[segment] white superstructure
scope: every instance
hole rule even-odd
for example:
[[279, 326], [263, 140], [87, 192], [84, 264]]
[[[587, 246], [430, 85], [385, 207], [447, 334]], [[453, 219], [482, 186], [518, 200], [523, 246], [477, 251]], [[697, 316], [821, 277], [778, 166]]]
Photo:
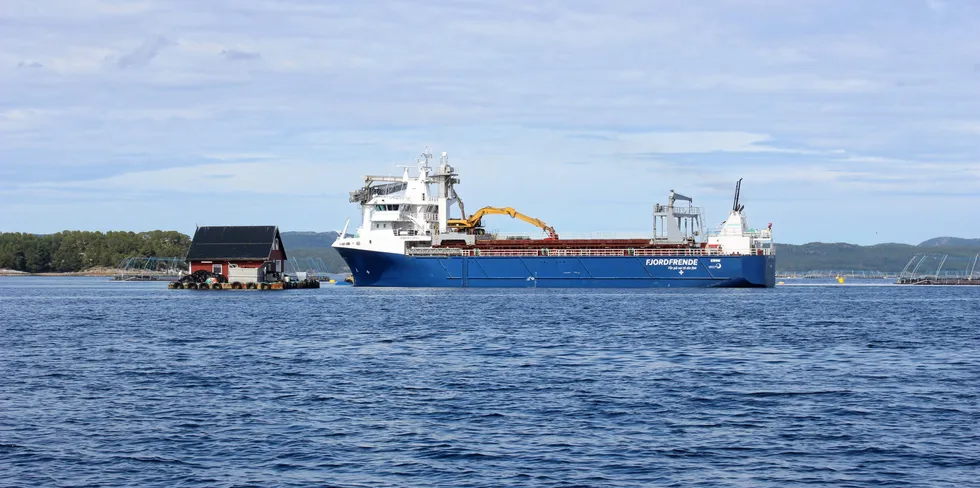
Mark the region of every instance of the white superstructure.
[[[444, 241], [451, 240], [473, 246], [477, 241], [494, 240], [497, 236], [465, 231], [449, 226], [450, 221], [455, 225], [460, 221], [449, 215], [453, 208], [458, 206], [461, 220], [467, 218], [463, 204], [455, 189], [459, 179], [455, 169], [449, 165], [447, 153], [443, 153], [438, 168], [428, 166], [432, 156], [427, 147], [416, 161], [417, 175], [411, 176], [411, 167], [405, 167], [401, 176], [365, 176], [364, 186], [350, 193], [350, 201], [361, 206], [361, 223], [352, 237], [347, 237], [347, 225], [333, 247], [405, 255], [443, 254], [450, 251], [438, 248]], [[739, 199], [741, 179], [736, 187], [734, 206], [719, 231], [710, 233], [706, 241], [702, 229], [703, 218], [701, 208], [693, 206], [692, 199], [671, 190], [667, 205], [656, 204], [654, 208], [653, 234], [644, 252], [650, 253], [663, 249], [677, 251], [681, 245], [688, 254], [734, 255], [773, 254], [771, 227], [758, 231], [748, 228]], [[547, 247], [558, 249], [563, 241], [553, 240]], [[610, 240], [594, 237], [589, 240]]]
[[733, 207], [719, 231], [709, 236], [708, 241], [708, 247], [721, 249], [726, 254], [745, 255], [756, 254], [773, 255], [771, 224], [765, 229], [759, 230], [750, 229], [743, 213], [744, 205], [739, 204], [741, 179], [737, 183]]
[[448, 155], [443, 152], [439, 166], [434, 170], [428, 165], [432, 155], [427, 148], [417, 160], [418, 174], [413, 177], [410, 173], [410, 167], [405, 167], [402, 176], [365, 176], [365, 186], [350, 193], [350, 201], [361, 205], [361, 223], [353, 237], [346, 237], [346, 227], [341, 238], [334, 243], [334, 247], [345, 247], [371, 251], [404, 254], [408, 243], [432, 242], [433, 234], [446, 233], [451, 207], [458, 205], [462, 214], [464, 208], [453, 186], [459, 182], [454, 168], [448, 164]]

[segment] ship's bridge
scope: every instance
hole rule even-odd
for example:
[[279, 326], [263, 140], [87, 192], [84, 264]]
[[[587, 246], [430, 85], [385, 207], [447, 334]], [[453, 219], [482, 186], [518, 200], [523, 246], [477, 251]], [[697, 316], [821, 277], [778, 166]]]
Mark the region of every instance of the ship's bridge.
[[361, 205], [361, 224], [356, 231], [357, 239], [339, 239], [335, 247], [355, 247], [367, 250], [402, 253], [408, 241], [430, 239], [434, 233], [446, 231], [446, 223], [451, 205], [458, 205], [463, 213], [462, 203], [455, 191], [454, 185], [459, 181], [454, 169], [448, 163], [448, 156], [444, 152], [438, 168], [432, 168], [428, 165], [432, 155], [427, 148], [416, 161], [418, 172], [416, 176], [411, 175], [411, 166], [404, 166], [401, 177], [369, 175], [364, 178], [365, 186], [350, 193], [350, 201]]

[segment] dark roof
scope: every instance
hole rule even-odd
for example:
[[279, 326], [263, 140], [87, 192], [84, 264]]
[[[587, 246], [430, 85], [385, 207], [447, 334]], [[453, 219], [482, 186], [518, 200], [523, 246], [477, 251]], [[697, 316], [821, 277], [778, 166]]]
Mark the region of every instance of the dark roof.
[[212, 260], [219, 259], [264, 260], [269, 258], [275, 241], [279, 240], [280, 249], [285, 253], [277, 226], [210, 226], [198, 228], [194, 235], [186, 260]]

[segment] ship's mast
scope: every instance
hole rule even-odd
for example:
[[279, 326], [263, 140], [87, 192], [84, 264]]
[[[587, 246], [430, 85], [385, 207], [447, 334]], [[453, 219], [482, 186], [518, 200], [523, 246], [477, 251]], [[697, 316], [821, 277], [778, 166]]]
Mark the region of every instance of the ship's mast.
[[456, 193], [454, 185], [459, 183], [458, 175], [453, 167], [449, 165], [447, 152], [443, 152], [440, 161], [440, 165], [430, 179], [437, 185], [438, 221], [438, 230], [441, 234], [447, 232], [447, 222], [449, 218], [449, 208], [452, 203], [458, 203], [463, 217], [465, 218], [465, 212], [463, 208], [463, 203]]

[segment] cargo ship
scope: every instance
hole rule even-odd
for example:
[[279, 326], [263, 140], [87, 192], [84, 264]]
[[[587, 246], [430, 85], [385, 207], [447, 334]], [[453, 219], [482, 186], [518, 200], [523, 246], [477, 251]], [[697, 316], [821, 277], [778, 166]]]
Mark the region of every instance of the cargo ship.
[[[702, 208], [693, 205], [693, 199], [670, 190], [666, 203], [653, 205], [651, 234], [628, 238], [598, 235], [563, 237], [547, 223], [508, 207], [484, 207], [468, 215], [456, 189], [460, 177], [444, 152], [437, 167], [430, 167], [432, 155], [427, 148], [416, 161], [418, 172], [412, 176], [410, 167], [405, 167], [402, 176], [364, 176], [364, 186], [350, 193], [350, 202], [360, 206], [361, 224], [352, 235], [348, 234], [349, 220], [333, 246], [349, 266], [355, 287], [443, 287], [616, 288], [679, 287], [773, 287], [775, 283], [775, 252], [772, 239], [772, 224], [761, 230], [749, 229], [740, 200], [741, 180], [736, 183], [732, 209], [718, 230], [704, 233]], [[541, 229], [541, 236], [511, 235], [488, 231], [482, 220], [488, 215], [504, 215], [524, 221]], [[450, 216], [458, 206], [459, 217]]]

